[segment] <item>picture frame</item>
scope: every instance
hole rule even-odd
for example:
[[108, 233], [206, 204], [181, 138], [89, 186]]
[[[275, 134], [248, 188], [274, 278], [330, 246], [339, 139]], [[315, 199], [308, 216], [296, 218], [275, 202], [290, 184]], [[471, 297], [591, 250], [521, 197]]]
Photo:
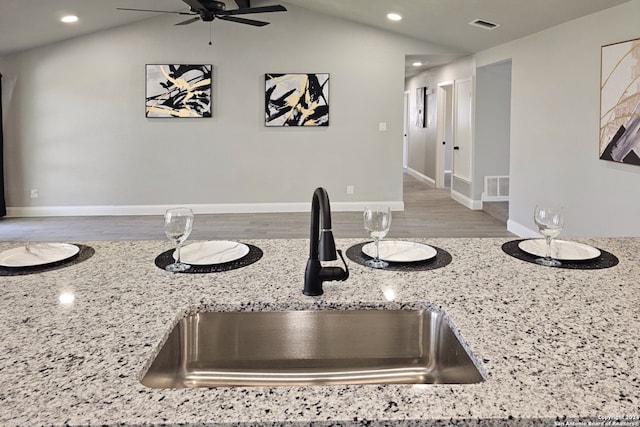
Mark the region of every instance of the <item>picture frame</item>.
[[602, 46], [601, 55], [600, 104], [599, 159], [627, 164], [640, 165], [640, 38]]
[[320, 127], [329, 126], [329, 91], [330, 75], [326, 73], [266, 73], [265, 78], [265, 127]]
[[146, 64], [145, 114], [146, 118], [205, 118], [212, 117], [212, 64]]

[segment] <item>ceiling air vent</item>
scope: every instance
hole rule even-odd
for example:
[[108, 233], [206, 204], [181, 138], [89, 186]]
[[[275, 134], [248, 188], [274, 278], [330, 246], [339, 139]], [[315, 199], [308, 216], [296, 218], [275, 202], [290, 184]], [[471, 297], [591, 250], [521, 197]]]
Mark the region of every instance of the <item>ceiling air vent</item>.
[[470, 25], [478, 27], [489, 30], [493, 30], [501, 25], [494, 23], [481, 19], [476, 19], [468, 23]]

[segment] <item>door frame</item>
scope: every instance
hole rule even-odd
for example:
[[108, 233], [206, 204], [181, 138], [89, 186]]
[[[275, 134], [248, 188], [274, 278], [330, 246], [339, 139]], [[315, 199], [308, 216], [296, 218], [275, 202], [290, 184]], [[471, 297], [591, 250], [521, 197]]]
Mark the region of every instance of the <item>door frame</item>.
[[[445, 81], [437, 84], [437, 107], [436, 116], [437, 120], [436, 131], [436, 175], [435, 184], [437, 189], [445, 189], [445, 168], [447, 149], [450, 151], [451, 159], [453, 158], [452, 148], [453, 146], [453, 141], [449, 141], [449, 144], [442, 144], [446, 139], [446, 130], [447, 126], [453, 127], [453, 114], [447, 114], [447, 111], [452, 112], [453, 105], [447, 104], [447, 97], [449, 90], [453, 95], [454, 81]], [[453, 96], [450, 98], [453, 100]]]

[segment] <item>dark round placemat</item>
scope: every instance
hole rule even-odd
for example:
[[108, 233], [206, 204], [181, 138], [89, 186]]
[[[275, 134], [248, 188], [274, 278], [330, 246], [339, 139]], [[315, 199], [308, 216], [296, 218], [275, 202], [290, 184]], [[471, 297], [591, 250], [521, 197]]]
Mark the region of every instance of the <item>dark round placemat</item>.
[[74, 244], [80, 248], [79, 252], [72, 257], [61, 261], [37, 266], [21, 267], [6, 267], [0, 266], [0, 276], [16, 276], [32, 274], [55, 270], [74, 265], [84, 261], [88, 259], [94, 255], [95, 251], [92, 247], [80, 244]]
[[[616, 256], [599, 248], [597, 248], [602, 254], [598, 257], [590, 260], [578, 261], [561, 261], [562, 265], [553, 268], [578, 269], [584, 270], [601, 269], [609, 268], [617, 265], [619, 261]], [[519, 239], [502, 244], [502, 250], [507, 254], [521, 260], [539, 265], [534, 261], [540, 257], [528, 253], [520, 249], [518, 245], [520, 242], [528, 239]]]
[[[249, 253], [240, 259], [220, 264], [204, 265], [192, 265], [191, 268], [180, 273], [196, 274], [201, 273], [223, 272], [240, 268], [250, 265], [258, 261], [263, 255], [263, 251], [254, 245], [243, 243], [249, 247]], [[157, 256], [155, 260], [155, 265], [164, 270], [166, 266], [174, 262], [173, 255], [175, 248], [173, 248]]]
[[[452, 256], [446, 251], [433, 245], [429, 245], [435, 249], [437, 253], [435, 257], [429, 260], [424, 261], [400, 263], [398, 262], [389, 262], [389, 266], [380, 270], [399, 271], [423, 271], [436, 269], [444, 267], [452, 262]], [[372, 258], [362, 252], [362, 247], [371, 241], [360, 243], [347, 249], [346, 254], [350, 260], [364, 266], [366, 261]]]

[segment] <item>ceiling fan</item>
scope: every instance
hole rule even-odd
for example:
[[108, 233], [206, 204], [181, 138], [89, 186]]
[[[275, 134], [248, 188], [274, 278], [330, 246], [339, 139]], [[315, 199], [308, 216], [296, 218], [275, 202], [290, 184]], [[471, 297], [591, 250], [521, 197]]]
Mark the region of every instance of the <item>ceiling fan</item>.
[[190, 8], [190, 12], [183, 12], [156, 10], [116, 8], [120, 10], [150, 12], [169, 13], [184, 15], [189, 15], [193, 17], [185, 21], [180, 22], [174, 25], [186, 25], [200, 20], [206, 22], [210, 22], [217, 19], [244, 24], [260, 27], [270, 24], [267, 22], [239, 17], [235, 15], [272, 12], [279, 12], [288, 10], [284, 6], [278, 5], [258, 7], [250, 7], [249, 0], [235, 0], [239, 7], [238, 9], [226, 10], [226, 5], [223, 1], [205, 0], [183, 0]]

